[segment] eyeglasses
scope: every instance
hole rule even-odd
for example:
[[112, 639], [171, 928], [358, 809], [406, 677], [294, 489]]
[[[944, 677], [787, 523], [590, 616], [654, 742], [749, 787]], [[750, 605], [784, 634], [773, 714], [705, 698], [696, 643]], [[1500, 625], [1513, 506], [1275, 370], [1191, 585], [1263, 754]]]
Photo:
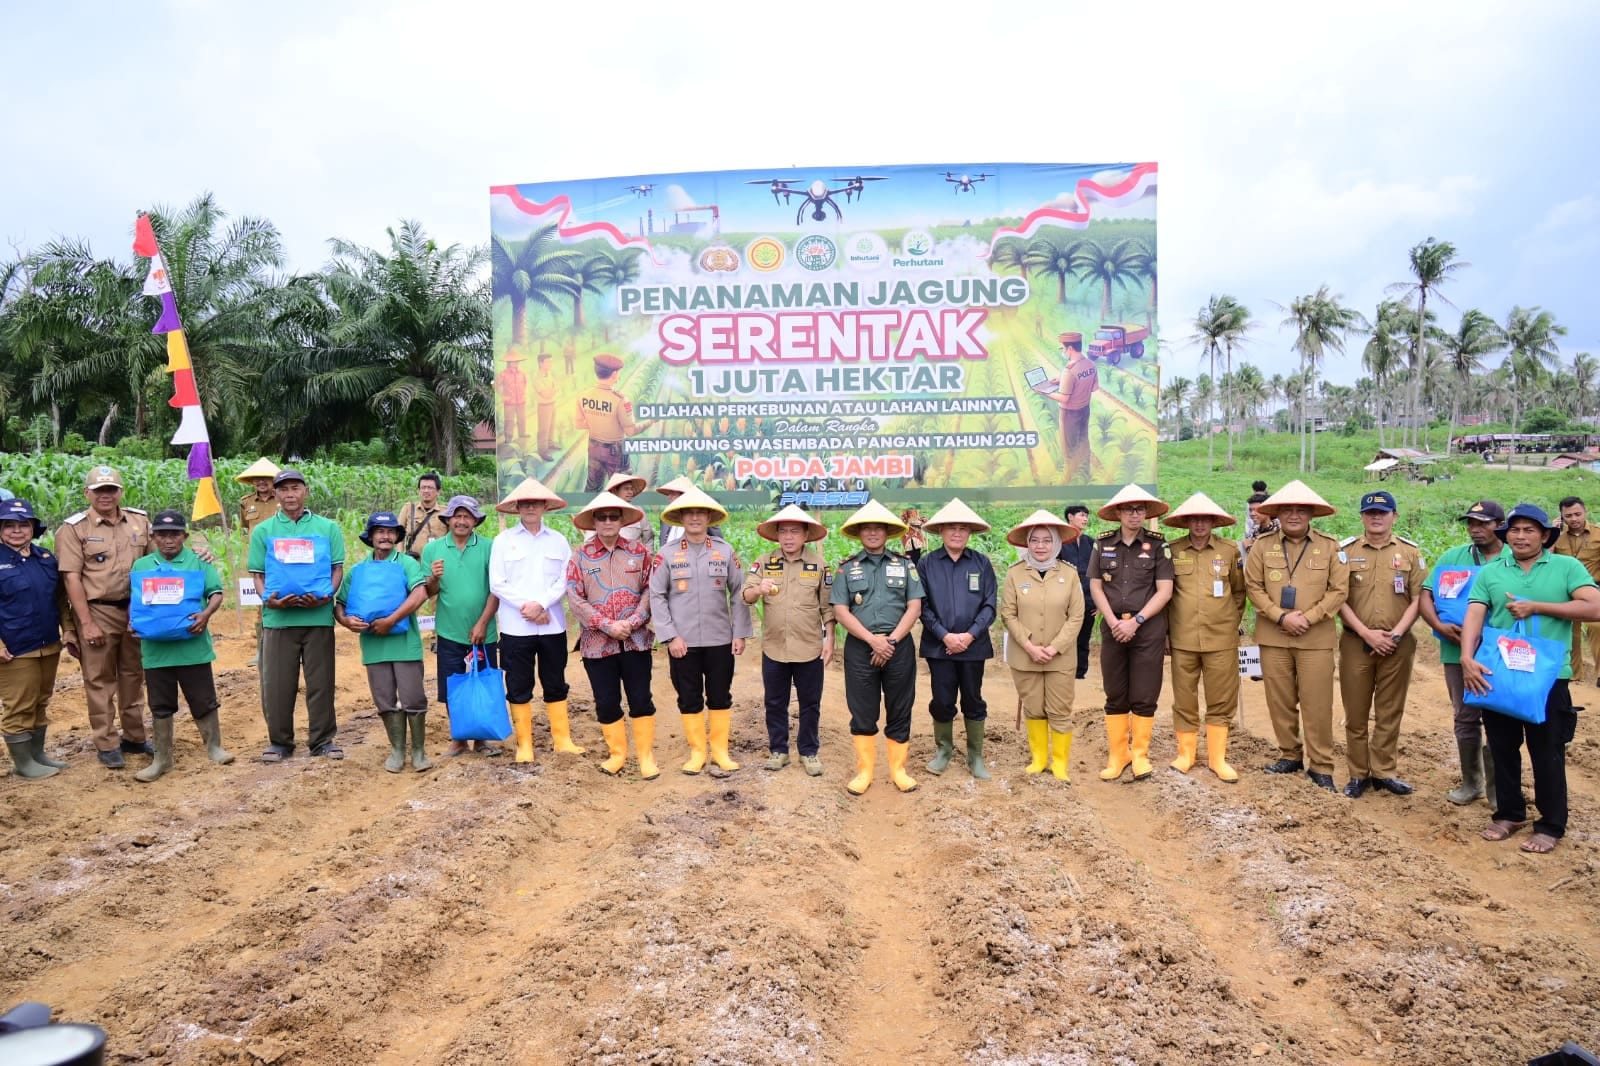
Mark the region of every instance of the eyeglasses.
[[1142, 514], [1147, 513], [1149, 507], [1145, 504], [1124, 504], [1119, 507], [1120, 511], [1131, 513]]
[[621, 520], [622, 516], [620, 512], [597, 512], [594, 517], [596, 521], [611, 522], [617, 522]]

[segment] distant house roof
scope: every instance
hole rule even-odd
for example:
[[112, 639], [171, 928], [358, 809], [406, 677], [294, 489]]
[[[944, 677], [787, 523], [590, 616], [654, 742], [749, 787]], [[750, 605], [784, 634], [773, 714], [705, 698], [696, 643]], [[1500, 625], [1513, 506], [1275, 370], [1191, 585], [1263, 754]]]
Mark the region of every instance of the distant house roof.
[[472, 439], [473, 451], [481, 453], [493, 453], [496, 449], [496, 435], [494, 426], [488, 422], [481, 422], [474, 426]]
[[1372, 463], [1365, 466], [1364, 470], [1370, 472], [1379, 472], [1387, 470], [1399, 465], [1399, 460], [1392, 458], [1379, 458]]
[[1549, 462], [1547, 466], [1551, 469], [1566, 469], [1575, 466], [1585, 466], [1596, 463], [1600, 463], [1600, 453], [1592, 452], [1585, 453], [1564, 453]]
[[1387, 448], [1378, 450], [1375, 458], [1380, 460], [1385, 458], [1408, 462], [1429, 461], [1436, 458], [1430, 454], [1416, 449], [1404, 448]]

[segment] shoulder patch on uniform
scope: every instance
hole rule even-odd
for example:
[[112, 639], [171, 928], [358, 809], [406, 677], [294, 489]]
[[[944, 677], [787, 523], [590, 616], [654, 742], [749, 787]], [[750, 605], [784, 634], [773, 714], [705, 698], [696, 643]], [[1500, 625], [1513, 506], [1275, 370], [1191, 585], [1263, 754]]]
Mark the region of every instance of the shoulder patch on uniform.
[[143, 509], [125, 506], [121, 509], [126, 512], [136, 514], [144, 517], [148, 517], [148, 512]]
[[1097, 536], [1096, 540], [1105, 540], [1114, 538], [1120, 536], [1120, 528], [1113, 528], [1102, 533]]
[[1359, 535], [1351, 536], [1339, 542], [1341, 548], [1346, 548], [1355, 543], [1359, 539]]
[[1415, 541], [1402, 536], [1397, 535], [1395, 539], [1409, 546], [1416, 548], [1420, 546]]
[[75, 525], [86, 519], [88, 511], [80, 511], [70, 516], [64, 520], [64, 524], [69, 525]]
[[1158, 530], [1144, 530], [1141, 535], [1156, 540], [1164, 540], [1164, 534]]

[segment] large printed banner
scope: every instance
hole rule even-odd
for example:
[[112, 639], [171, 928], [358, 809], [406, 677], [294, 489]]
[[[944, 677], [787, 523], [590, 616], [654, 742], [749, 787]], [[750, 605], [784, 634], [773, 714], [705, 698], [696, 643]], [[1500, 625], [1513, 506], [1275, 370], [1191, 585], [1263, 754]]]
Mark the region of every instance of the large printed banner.
[[802, 502], [814, 507], [857, 506], [874, 490], [897, 500], [1041, 500], [1104, 496], [1125, 482], [1154, 485], [1159, 374], [1157, 364], [1156, 163], [1083, 165], [1003, 164], [686, 173], [493, 187], [491, 205], [499, 463], [504, 487], [532, 474], [559, 492], [593, 492], [621, 470], [658, 484], [685, 474], [727, 502]]

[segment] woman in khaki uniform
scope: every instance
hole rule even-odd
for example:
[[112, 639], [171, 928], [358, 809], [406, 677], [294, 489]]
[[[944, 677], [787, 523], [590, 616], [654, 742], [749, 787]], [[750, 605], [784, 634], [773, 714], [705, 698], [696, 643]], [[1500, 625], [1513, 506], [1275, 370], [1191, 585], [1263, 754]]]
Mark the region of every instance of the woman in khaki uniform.
[[1074, 729], [1072, 721], [1076, 640], [1086, 609], [1080, 579], [1075, 567], [1057, 558], [1061, 545], [1078, 537], [1078, 530], [1049, 511], [1038, 510], [1007, 533], [1007, 542], [1024, 549], [1024, 557], [1008, 569], [1001, 595], [1000, 616], [1008, 635], [1006, 658], [1023, 709], [1031, 758], [1025, 772], [1036, 775], [1048, 767], [1058, 780], [1069, 782], [1068, 762]]

